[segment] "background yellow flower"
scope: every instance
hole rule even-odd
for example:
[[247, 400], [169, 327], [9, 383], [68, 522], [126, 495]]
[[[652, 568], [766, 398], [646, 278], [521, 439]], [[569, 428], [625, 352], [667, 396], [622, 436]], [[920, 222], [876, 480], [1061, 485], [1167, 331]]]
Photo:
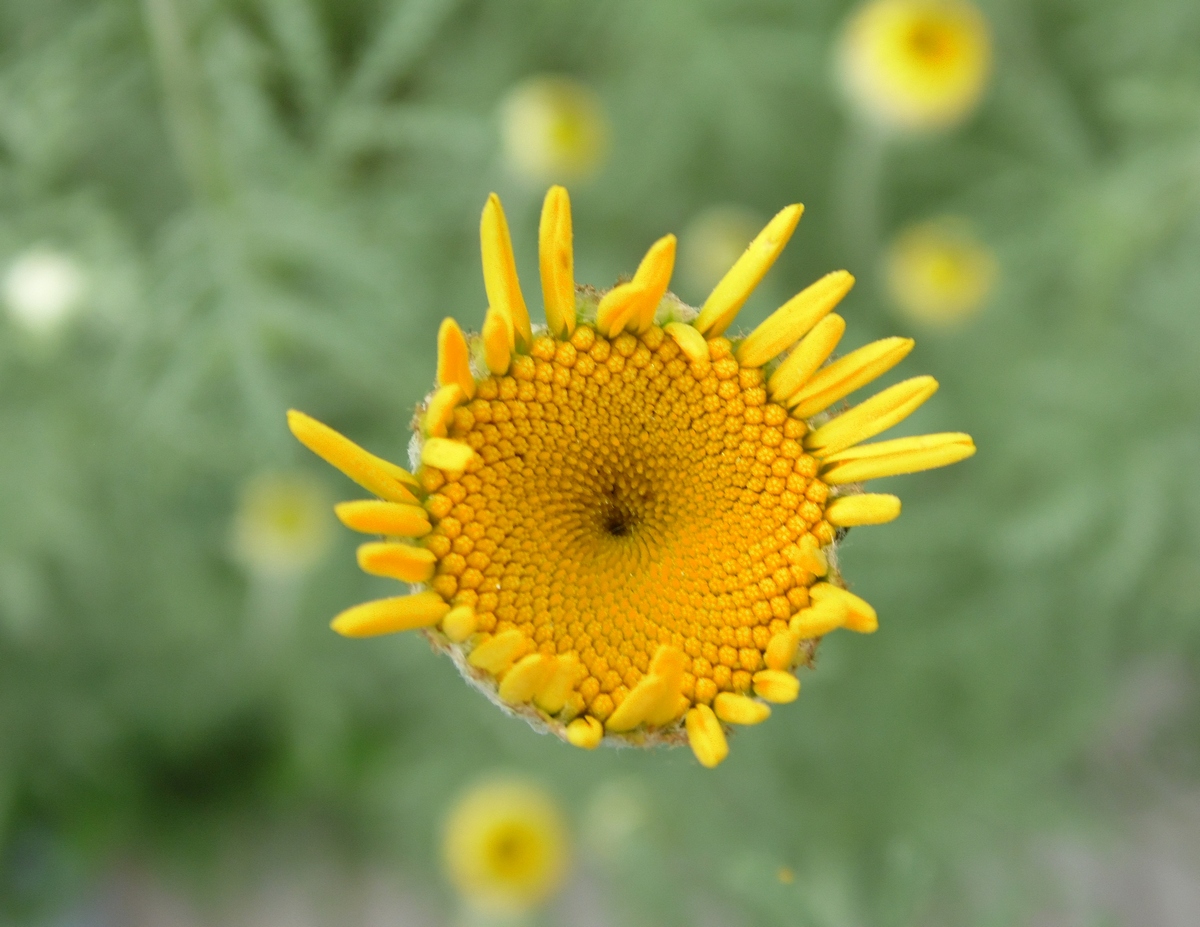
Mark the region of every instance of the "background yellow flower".
[[559, 888], [567, 869], [569, 851], [566, 824], [555, 801], [546, 790], [532, 781], [521, 779], [493, 779], [472, 787], [457, 800], [445, 820], [443, 836], [443, 856], [447, 875], [454, 886], [471, 906], [499, 913], [518, 913], [539, 905]]
[[962, 321], [980, 311], [991, 293], [997, 273], [997, 263], [991, 251], [980, 242], [965, 218], [941, 217], [913, 225], [901, 231], [890, 245], [886, 257], [886, 280], [890, 297], [905, 315], [918, 322], [936, 325], [950, 325]]
[[314, 566], [328, 550], [332, 539], [332, 520], [329, 515], [329, 497], [324, 485], [312, 477], [298, 472], [265, 472], [250, 478], [241, 488], [233, 524], [233, 547], [236, 558], [250, 573], [266, 577], [283, 577], [299, 575]]
[[514, 174], [536, 183], [588, 178], [602, 167], [608, 153], [610, 129], [608, 119], [598, 95], [583, 82], [567, 76], [546, 74], [528, 78], [511, 89], [501, 104], [500, 113], [501, 140], [506, 164]]
[[868, 119], [890, 129], [913, 130], [942, 128], [960, 122], [975, 109], [986, 87], [991, 68], [991, 44], [988, 25], [976, 6], [964, 0], [871, 0], [849, 19], [839, 40], [838, 71], [844, 91], [854, 106]]

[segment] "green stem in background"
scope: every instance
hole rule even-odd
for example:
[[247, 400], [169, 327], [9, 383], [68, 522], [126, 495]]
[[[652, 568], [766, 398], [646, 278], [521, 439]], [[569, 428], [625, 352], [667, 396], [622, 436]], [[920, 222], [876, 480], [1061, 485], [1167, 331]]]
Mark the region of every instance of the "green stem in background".
[[175, 0], [143, 0], [144, 19], [163, 90], [165, 115], [169, 132], [182, 172], [197, 198], [203, 202], [214, 203], [224, 201], [229, 195], [229, 185], [221, 162], [212, 115], [207, 104], [197, 64], [188, 45], [183, 24]]
[[845, 140], [843, 152], [835, 168], [835, 199], [842, 237], [854, 266], [862, 272], [875, 267], [882, 242], [882, 180], [888, 137], [882, 129], [859, 120], [851, 121]]

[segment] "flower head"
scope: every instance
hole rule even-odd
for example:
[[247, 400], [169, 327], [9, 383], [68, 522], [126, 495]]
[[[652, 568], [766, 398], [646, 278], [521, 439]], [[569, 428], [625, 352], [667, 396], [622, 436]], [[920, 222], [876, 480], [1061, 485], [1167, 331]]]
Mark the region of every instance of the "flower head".
[[523, 780], [493, 780], [477, 786], [465, 793], [451, 810], [444, 825], [443, 850], [446, 871], [453, 884], [474, 907], [498, 913], [517, 913], [532, 908], [550, 896], [559, 887], [567, 867], [568, 848], [565, 823], [555, 802], [540, 786]]
[[979, 241], [966, 221], [955, 217], [943, 217], [910, 226], [902, 231], [888, 249], [885, 268], [888, 289], [894, 301], [907, 316], [919, 322], [944, 326], [956, 323], [978, 312], [989, 296], [996, 276], [996, 262], [990, 250]]
[[61, 328], [81, 305], [85, 287], [84, 275], [78, 264], [70, 257], [57, 251], [43, 248], [33, 248], [17, 256], [8, 268], [3, 281], [3, 296], [10, 315], [14, 321], [35, 335], [49, 335]]
[[903, 130], [937, 129], [959, 123], [975, 109], [986, 86], [991, 64], [990, 38], [986, 21], [976, 7], [965, 0], [870, 0], [849, 20], [842, 34], [838, 54], [838, 70], [843, 88], [853, 104], [871, 120], [887, 128]]
[[726, 336], [739, 310], [789, 240], [803, 207], [789, 205], [768, 223], [696, 311], [668, 293], [676, 242], [670, 234], [653, 243], [630, 280], [604, 292], [574, 285], [570, 204], [564, 188], [552, 187], [546, 198], [538, 237], [546, 326], [533, 327], [519, 282], [504, 213], [494, 194], [484, 208], [481, 227], [484, 279], [489, 305], [480, 334], [467, 337], [452, 318], [439, 329], [437, 386], [418, 410], [413, 474], [379, 458], [300, 412], [289, 412], [290, 427], [301, 442], [380, 498], [338, 505], [338, 516], [352, 529], [384, 537], [359, 547], [359, 564], [368, 572], [418, 585], [414, 594], [357, 605], [334, 619], [334, 630], [353, 637], [422, 628], [473, 683], [506, 709], [582, 748], [606, 740], [637, 744], [689, 742], [700, 762], [713, 767], [726, 756], [726, 725], [757, 724], [799, 693], [796, 664], [809, 664], [820, 636], [839, 628], [870, 633], [878, 623], [873, 607], [844, 588], [835, 554], [840, 531], [892, 520], [901, 510], [896, 496], [860, 493], [862, 481], [947, 465], [975, 453], [969, 435], [950, 433], [864, 443], [907, 417], [938, 389], [928, 375], [904, 380], [844, 412], [836, 404], [896, 365], [914, 346], [910, 339], [889, 337], [829, 362], [846, 324], [833, 310], [854, 283], [846, 271], [832, 272], [793, 297], [746, 337]]
[[257, 475], [246, 482], [242, 488], [234, 518], [233, 531], [233, 550], [238, 560], [250, 573], [261, 576], [282, 577], [298, 575], [311, 568], [329, 548], [331, 540], [328, 498], [323, 486], [312, 478], [302, 474], [269, 472]]
[[510, 91], [501, 105], [501, 130], [503, 151], [507, 164], [514, 173], [537, 183], [587, 178], [600, 168], [608, 152], [609, 125], [605, 111], [598, 97], [589, 87], [570, 77], [555, 75], [539, 75], [525, 80]]

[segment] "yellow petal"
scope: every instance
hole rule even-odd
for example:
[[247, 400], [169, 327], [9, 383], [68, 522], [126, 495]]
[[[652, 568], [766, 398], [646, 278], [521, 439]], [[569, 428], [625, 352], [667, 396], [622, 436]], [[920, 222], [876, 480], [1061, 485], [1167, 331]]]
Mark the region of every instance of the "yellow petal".
[[482, 214], [481, 223], [481, 244], [484, 281], [489, 305], [510, 320], [515, 336], [515, 344], [526, 351], [532, 342], [531, 323], [518, 279], [509, 230], [499, 198], [493, 193], [489, 197]]
[[423, 429], [426, 435], [438, 437], [446, 437], [449, 423], [452, 419], [455, 408], [464, 401], [465, 395], [460, 386], [455, 383], [439, 388], [430, 399], [423, 418]]
[[811, 600], [819, 605], [831, 601], [841, 602], [846, 606], [847, 614], [843, 626], [849, 630], [861, 633], [872, 633], [878, 629], [877, 613], [873, 607], [860, 597], [846, 590], [828, 583], [817, 583], [809, 589]]
[[513, 661], [519, 657], [531, 642], [518, 629], [509, 629], [482, 642], [472, 650], [466, 661], [471, 665], [497, 676], [509, 668]]
[[823, 576], [828, 570], [828, 559], [820, 547], [820, 543], [812, 534], [804, 534], [797, 543], [786, 548], [782, 552], [788, 562], [818, 576]]
[[666, 691], [666, 683], [661, 677], [648, 673], [630, 691], [605, 722], [606, 730], [619, 733], [632, 730], [644, 721], [649, 711], [661, 701]]
[[717, 337], [727, 329], [750, 294], [763, 278], [789, 240], [803, 212], [802, 204], [794, 204], [780, 211], [755, 238], [710, 294], [694, 324], [699, 331], [709, 337]]
[[360, 604], [344, 611], [333, 619], [331, 626], [335, 632], [348, 637], [366, 637], [416, 629], [435, 625], [450, 611], [450, 607], [435, 592], [423, 592], [412, 595], [389, 598]]
[[[822, 481], [831, 485], [861, 482], [871, 479], [922, 471], [949, 465], [972, 456], [976, 449], [970, 437], [959, 432], [893, 440], [854, 448], [837, 455], [838, 461], [829, 461], [821, 476]], [[854, 457], [848, 456], [852, 451], [858, 452]]]
[[788, 703], [795, 700], [798, 696], [800, 688], [800, 682], [795, 676], [788, 672], [777, 670], [767, 669], [755, 673], [753, 677], [753, 686], [756, 694], [766, 701], [776, 703]]
[[897, 518], [901, 512], [901, 501], [897, 496], [889, 494], [856, 494], [835, 499], [827, 505], [824, 516], [829, 523], [838, 527], [848, 527], [884, 524]]
[[939, 383], [931, 376], [920, 376], [904, 381], [886, 389], [826, 423], [804, 437], [804, 446], [820, 457], [826, 457], [876, 435], [894, 426], [906, 418], [936, 392]]
[[438, 354], [437, 377], [440, 386], [457, 385], [468, 400], [473, 398], [475, 393], [475, 382], [470, 366], [470, 353], [465, 337], [454, 318], [447, 317], [442, 321], [438, 334]]
[[475, 633], [478, 623], [476, 614], [470, 606], [462, 605], [453, 608], [446, 614], [441, 623], [443, 632], [452, 643], [461, 643]]
[[413, 491], [419, 489], [419, 484], [413, 475], [388, 461], [371, 454], [333, 429], [296, 410], [289, 410], [287, 414], [288, 425], [294, 436], [307, 448], [370, 492], [391, 502], [414, 503], [418, 501]]
[[714, 698], [713, 707], [717, 718], [726, 723], [742, 725], [754, 725], [766, 720], [772, 714], [769, 706], [746, 696], [727, 692], [721, 692]]
[[633, 281], [613, 287], [601, 299], [597, 307], [596, 328], [602, 334], [609, 338], [613, 338], [625, 329], [649, 297], [649, 289], [643, 285]]
[[514, 348], [512, 322], [501, 312], [493, 307], [487, 310], [481, 333], [484, 349], [484, 360], [490, 372], [498, 376], [503, 376], [509, 369]]
[[789, 630], [803, 640], [821, 637], [839, 628], [843, 627], [848, 618], [848, 603], [836, 598], [815, 604], [796, 613], [790, 620]]
[[773, 400], [783, 403], [790, 402], [792, 398], [835, 350], [845, 330], [846, 322], [840, 315], [831, 314], [816, 324], [772, 374], [768, 381], [768, 389]]
[[534, 695], [534, 700], [538, 707], [550, 714], [556, 714], [563, 709], [571, 693], [582, 678], [586, 678], [586, 669], [574, 655], [561, 655], [556, 657], [551, 671], [540, 690]]
[[448, 471], [455, 472], [464, 470], [477, 453], [464, 442], [444, 438], [430, 437], [423, 444], [421, 454], [421, 460], [424, 465]]
[[710, 707], [700, 704], [688, 711], [686, 718], [686, 730], [690, 745], [698, 761], [707, 768], [714, 768], [728, 756], [728, 745], [719, 721]]
[[794, 663], [801, 636], [789, 630], [775, 634], [770, 640], [763, 660], [769, 669], [788, 670]]
[[576, 298], [573, 268], [572, 219], [568, 192], [561, 186], [551, 186], [544, 201], [539, 228], [539, 262], [546, 318], [550, 334], [557, 338], [569, 337], [573, 333], [576, 322]]
[[419, 505], [396, 503], [377, 500], [355, 500], [340, 503], [335, 506], [335, 514], [348, 528], [364, 533], [400, 537], [418, 538], [427, 534], [432, 530], [426, 511]]
[[603, 725], [594, 717], [586, 716], [572, 721], [567, 725], [566, 734], [568, 742], [577, 747], [585, 749], [595, 749], [601, 741], [604, 731]]
[[671, 322], [664, 327], [664, 331], [678, 344], [682, 352], [692, 364], [698, 365], [706, 371], [710, 363], [710, 356], [708, 343], [704, 336], [690, 324], [679, 322]]
[[504, 676], [499, 685], [498, 694], [501, 700], [509, 704], [521, 704], [529, 702], [544, 683], [553, 668], [550, 658], [546, 654], [532, 653], [519, 660]]
[[876, 379], [900, 362], [911, 350], [915, 343], [912, 339], [893, 337], [874, 342], [856, 350], [818, 371], [800, 391], [792, 397], [793, 414], [801, 418], [808, 418], [824, 410], [851, 393]]
[[433, 577], [436, 558], [432, 552], [427, 549], [406, 544], [383, 542], [370, 542], [358, 546], [357, 557], [359, 567], [368, 574], [386, 577], [410, 583], [426, 582]]
[[677, 648], [669, 645], [660, 645], [650, 664], [650, 673], [663, 680], [664, 685], [661, 696], [657, 702], [647, 710], [644, 720], [648, 726], [661, 726], [677, 720], [686, 709], [688, 703], [682, 694], [683, 677], [685, 661], [684, 653]]
[[644, 332], [652, 326], [659, 305], [668, 288], [673, 271], [676, 252], [676, 237], [672, 234], [668, 234], [654, 243], [641, 262], [632, 281], [645, 289], [645, 293], [630, 322], [631, 329], [638, 333]]
[[788, 348], [805, 335], [837, 306], [854, 284], [854, 277], [843, 269], [826, 275], [792, 298], [759, 325], [740, 345], [737, 352], [739, 363], [745, 367], [760, 367]]

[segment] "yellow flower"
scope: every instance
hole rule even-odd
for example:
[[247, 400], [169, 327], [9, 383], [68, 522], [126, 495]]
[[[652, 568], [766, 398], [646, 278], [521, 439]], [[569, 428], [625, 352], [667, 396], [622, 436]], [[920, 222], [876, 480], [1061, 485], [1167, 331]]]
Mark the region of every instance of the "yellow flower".
[[888, 128], [907, 130], [935, 129], [950, 126], [964, 120], [976, 107], [986, 87], [991, 65], [991, 45], [987, 22], [975, 6], [963, 0], [871, 0], [850, 19], [841, 37], [838, 57], [839, 77], [849, 98], [870, 119]]
[[527, 79], [512, 89], [501, 105], [500, 120], [503, 152], [509, 168], [519, 176], [538, 183], [587, 178], [601, 167], [608, 151], [609, 124], [601, 101], [589, 87], [569, 77], [552, 75], [541, 75]]
[[754, 211], [738, 205], [717, 205], [704, 210], [688, 223], [680, 237], [680, 275], [687, 286], [699, 291], [709, 291], [742, 253], [762, 225], [762, 220]]
[[702, 765], [714, 766], [726, 756], [726, 725], [755, 724], [798, 695], [797, 663], [809, 664], [819, 637], [838, 628], [870, 633], [878, 623], [872, 606], [844, 589], [833, 552], [841, 529], [890, 521], [901, 511], [898, 497], [859, 492], [862, 481], [948, 465], [975, 453], [969, 435], [950, 433], [864, 443], [907, 417], [938, 389], [934, 378], [922, 375], [896, 384], [843, 413], [833, 406], [896, 365], [914, 346], [908, 338], [884, 338], [828, 364], [846, 324], [833, 310], [854, 282], [846, 271], [833, 271], [792, 298], [745, 338], [725, 336], [740, 308], [789, 240], [803, 208], [789, 205], [769, 222], [696, 311], [667, 292], [676, 250], [672, 234], [655, 241], [630, 280], [605, 292], [575, 285], [568, 192], [556, 186], [546, 196], [538, 238], [546, 325], [533, 328], [518, 279], [507, 226], [498, 198], [489, 197], [481, 223], [484, 282], [489, 304], [480, 334], [467, 338], [449, 317], [438, 332], [437, 387], [419, 408], [416, 476], [373, 455], [303, 413], [289, 412], [290, 427], [301, 442], [380, 498], [341, 504], [336, 511], [347, 527], [386, 538], [359, 547], [359, 564], [371, 573], [421, 585], [418, 593], [354, 606], [333, 620], [337, 632], [358, 637], [422, 627], [472, 683], [510, 711], [582, 748], [608, 740], [642, 745], [689, 742]]
[[900, 233], [888, 249], [885, 268], [888, 289], [893, 300], [907, 316], [919, 322], [944, 326], [958, 322], [978, 312], [991, 292], [996, 274], [996, 262], [989, 249], [980, 243], [965, 220], [952, 217], [943, 217], [910, 226]]
[[448, 877], [467, 900], [477, 908], [497, 913], [518, 913], [532, 908], [550, 896], [560, 885], [566, 870], [568, 851], [566, 830], [560, 811], [551, 797], [539, 786], [522, 780], [497, 780], [478, 785], [463, 795], [451, 810], [445, 823], [443, 845], [444, 860]]
[[248, 480], [241, 491], [233, 526], [233, 548], [236, 557], [249, 572], [260, 576], [285, 577], [297, 575], [311, 568], [328, 550], [331, 540], [328, 497], [322, 486], [312, 478], [299, 473], [262, 473]]

